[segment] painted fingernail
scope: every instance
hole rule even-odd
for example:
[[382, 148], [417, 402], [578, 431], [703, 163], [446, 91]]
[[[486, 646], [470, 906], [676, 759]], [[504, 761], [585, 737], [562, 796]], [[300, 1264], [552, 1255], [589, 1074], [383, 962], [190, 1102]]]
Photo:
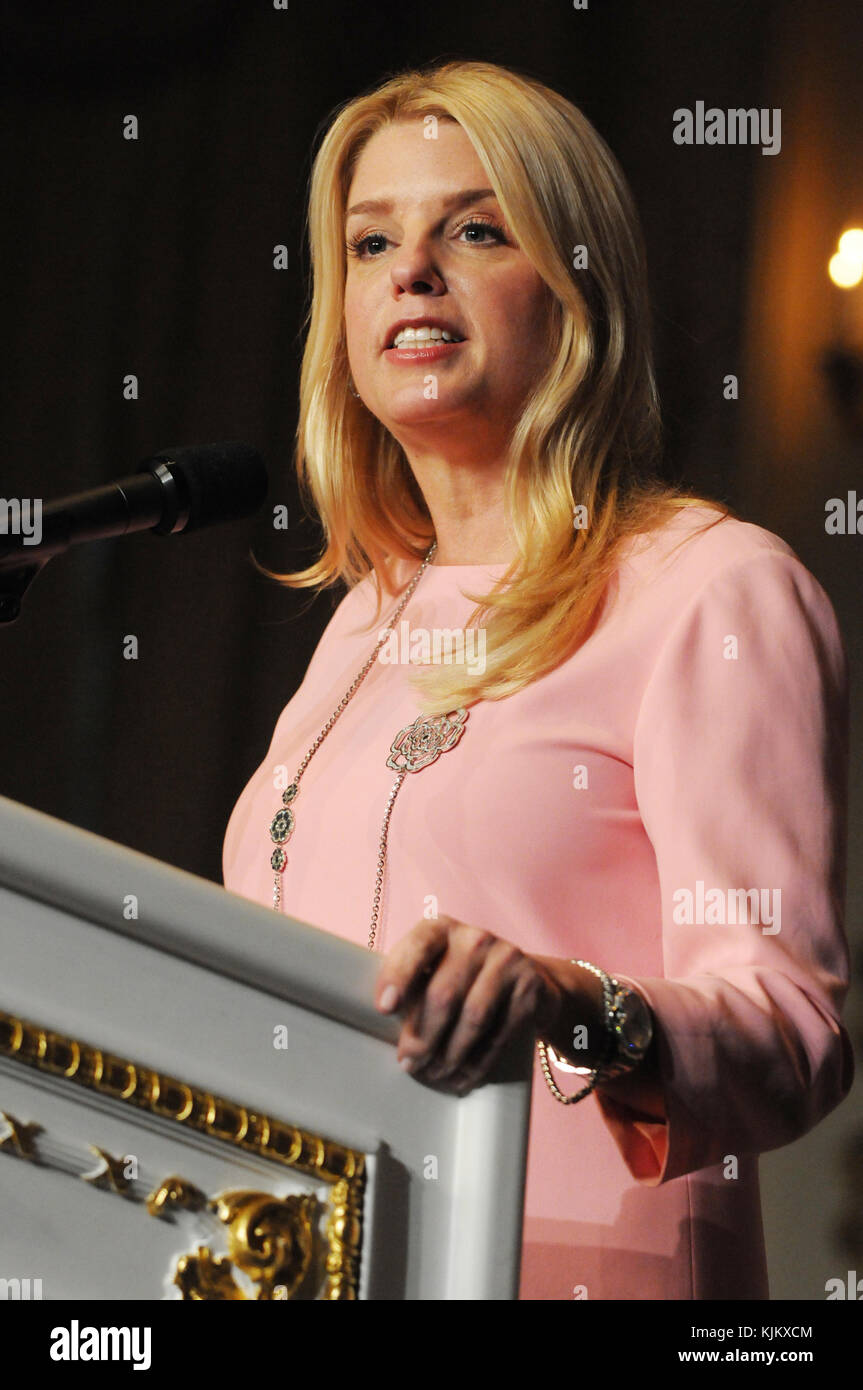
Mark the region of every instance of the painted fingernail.
[[397, 1004], [399, 996], [397, 988], [393, 985], [388, 985], [384, 990], [379, 1001], [378, 1008], [384, 1012], [389, 1012], [393, 1010]]

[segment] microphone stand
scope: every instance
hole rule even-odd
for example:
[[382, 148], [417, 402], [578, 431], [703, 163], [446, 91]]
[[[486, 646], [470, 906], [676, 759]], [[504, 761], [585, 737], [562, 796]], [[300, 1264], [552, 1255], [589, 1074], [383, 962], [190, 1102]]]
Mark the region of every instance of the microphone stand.
[[27, 566], [0, 570], [0, 623], [7, 624], [15, 621], [20, 614], [23, 595], [31, 582], [47, 562], [47, 558]]

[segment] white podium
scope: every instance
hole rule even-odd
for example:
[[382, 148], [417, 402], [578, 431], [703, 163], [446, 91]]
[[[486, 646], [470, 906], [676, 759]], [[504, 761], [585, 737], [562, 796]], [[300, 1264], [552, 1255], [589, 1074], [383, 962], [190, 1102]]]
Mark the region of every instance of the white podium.
[[532, 1062], [530, 1038], [511, 1049], [494, 1080], [461, 1099], [414, 1082], [394, 1062], [399, 1020], [381, 1017], [371, 1005], [378, 962], [361, 949], [305, 924], [276, 915], [210, 883], [0, 797], [0, 1298], [89, 1299], [508, 1299], [517, 1297]]

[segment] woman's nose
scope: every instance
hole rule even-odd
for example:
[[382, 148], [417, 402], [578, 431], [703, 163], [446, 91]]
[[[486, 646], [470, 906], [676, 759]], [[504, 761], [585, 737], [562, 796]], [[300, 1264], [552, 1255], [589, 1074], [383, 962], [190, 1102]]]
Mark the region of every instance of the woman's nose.
[[394, 288], [409, 293], [427, 293], [438, 294], [443, 292], [445, 288], [444, 280], [437, 266], [430, 241], [427, 237], [419, 236], [408, 238], [406, 235], [393, 259], [390, 268], [391, 278]]

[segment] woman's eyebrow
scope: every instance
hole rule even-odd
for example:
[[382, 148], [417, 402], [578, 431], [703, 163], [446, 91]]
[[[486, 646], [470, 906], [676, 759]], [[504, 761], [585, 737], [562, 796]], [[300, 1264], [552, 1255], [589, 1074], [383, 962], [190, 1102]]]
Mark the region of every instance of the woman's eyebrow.
[[[472, 189], [449, 195], [441, 200], [443, 206], [446, 211], [452, 211], [489, 197], [497, 197], [492, 188]], [[362, 201], [351, 206], [346, 212], [346, 218], [359, 213], [388, 214], [393, 211], [394, 204], [392, 198], [382, 198]]]

